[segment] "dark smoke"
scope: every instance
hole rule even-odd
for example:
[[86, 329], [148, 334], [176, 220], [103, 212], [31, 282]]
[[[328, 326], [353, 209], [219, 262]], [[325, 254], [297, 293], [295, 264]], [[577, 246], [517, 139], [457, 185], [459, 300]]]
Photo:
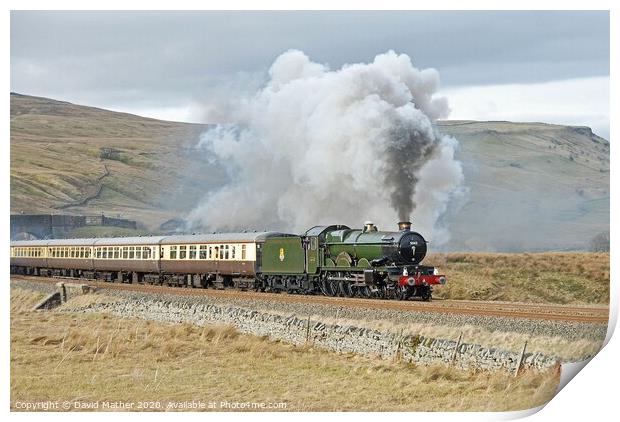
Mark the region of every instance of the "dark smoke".
[[418, 173], [421, 168], [432, 156], [436, 149], [437, 138], [414, 128], [401, 124], [392, 129], [388, 135], [390, 140], [387, 144], [386, 155], [388, 164], [385, 176], [385, 183], [391, 190], [390, 198], [392, 206], [397, 212], [400, 221], [409, 221], [416, 207], [414, 200], [418, 179]]

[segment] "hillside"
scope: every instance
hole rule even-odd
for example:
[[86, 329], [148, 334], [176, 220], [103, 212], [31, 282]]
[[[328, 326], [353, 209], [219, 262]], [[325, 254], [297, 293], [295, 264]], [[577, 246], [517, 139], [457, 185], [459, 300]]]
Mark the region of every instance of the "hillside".
[[[43, 98], [11, 94], [11, 213], [26, 212], [120, 215], [140, 221], [153, 230], [170, 218], [183, 217], [202, 196], [225, 178], [224, 172], [208, 162], [195, 148], [200, 134], [208, 127], [203, 125], [161, 121]], [[467, 192], [460, 200], [460, 206], [443, 219], [453, 234], [448, 250], [514, 250], [585, 249], [595, 234], [609, 229], [609, 142], [591, 133], [589, 128], [530, 123], [445, 121], [438, 124], [439, 130], [458, 139], [461, 146], [457, 157], [463, 162]]]
[[203, 186], [209, 186], [215, 180], [199, 157], [191, 153], [198, 137], [205, 127], [201, 125], [161, 121], [43, 98], [11, 94], [11, 212], [32, 212], [86, 214], [106, 213], [139, 220], [154, 228], [164, 221], [176, 215], [185, 207], [191, 205], [186, 201], [204, 193]]
[[610, 146], [608, 141], [593, 134], [589, 128], [554, 125], [541, 123], [485, 122], [467, 122], [449, 121], [440, 123], [440, 130], [457, 138], [461, 147], [456, 157], [463, 163], [467, 193], [460, 208], [446, 218], [452, 233], [453, 242], [450, 248], [458, 250], [499, 250], [504, 251], [566, 249], [587, 249], [592, 238], [597, 233], [609, 230], [609, 192]]

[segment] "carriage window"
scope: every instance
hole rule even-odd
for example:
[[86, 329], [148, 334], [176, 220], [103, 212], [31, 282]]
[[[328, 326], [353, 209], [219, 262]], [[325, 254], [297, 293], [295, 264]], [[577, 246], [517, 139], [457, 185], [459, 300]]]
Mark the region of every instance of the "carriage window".
[[119, 247], [114, 247], [113, 250], [113, 257], [114, 259], [118, 259], [120, 256], [120, 252]]
[[229, 259], [229, 245], [225, 245], [224, 250], [225, 250], [225, 254], [224, 259]]
[[207, 246], [205, 245], [200, 245], [199, 258], [199, 259], [203, 260], [207, 258]]
[[122, 259], [127, 259], [128, 257], [128, 247], [126, 246], [125, 245], [122, 249]]
[[143, 250], [143, 259], [150, 259], [151, 257], [151, 249], [148, 247], [144, 247]]
[[196, 259], [196, 245], [190, 245], [189, 248], [189, 259]]
[[142, 259], [142, 248], [140, 247], [136, 247], [136, 256], [135, 254], [136, 259]]
[[79, 250], [79, 256], [80, 258], [84, 258], [85, 252], [83, 247], [80, 247]]
[[185, 246], [179, 246], [179, 259], [186, 259], [187, 255], [187, 247]]
[[85, 256], [86, 258], [90, 258], [90, 255], [91, 249], [89, 246], [87, 249], [86, 247]]
[[177, 247], [175, 246], [171, 246], [170, 249], [170, 259], [176, 259], [177, 255]]
[[210, 246], [209, 245], [208, 252], [208, 258], [211, 259], [212, 259], [213, 248]]
[[98, 246], [96, 249], [95, 247], [95, 255], [97, 259], [101, 258], [101, 250]]
[[134, 259], [135, 253], [135, 247], [131, 246], [130, 248], [129, 246], [129, 254], [128, 259]]
[[246, 244], [242, 245], [241, 250], [241, 259], [244, 260], [246, 259], [246, 245], [244, 245]]
[[236, 250], [236, 246], [231, 246], [232, 251], [231, 252], [231, 259], [235, 259]]
[[219, 259], [220, 257], [219, 252], [220, 254], [219, 250], [220, 252], [219, 246], [215, 246], [214, 249], [214, 259]]

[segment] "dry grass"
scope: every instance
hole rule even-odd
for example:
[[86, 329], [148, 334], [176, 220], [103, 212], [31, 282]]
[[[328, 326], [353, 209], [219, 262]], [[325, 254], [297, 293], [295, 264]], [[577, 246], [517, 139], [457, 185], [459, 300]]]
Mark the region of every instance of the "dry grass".
[[446, 367], [419, 367], [397, 362], [390, 362], [353, 355], [343, 355], [270, 341], [264, 338], [239, 334], [233, 327], [174, 325], [132, 319], [123, 319], [102, 315], [18, 311], [34, 300], [22, 292], [12, 291], [11, 344], [11, 406], [17, 401], [152, 401], [168, 402], [185, 400], [286, 403], [286, 410], [301, 411], [337, 410], [400, 411], [517, 410], [541, 405], [552, 398], [559, 379], [556, 373], [537, 374], [528, 373], [516, 378], [505, 374], [473, 373]]
[[470, 299], [569, 304], [609, 304], [610, 270], [610, 253], [513, 253], [509, 254], [493, 253], [448, 253], [446, 254], [432, 254], [425, 260], [425, 264], [438, 266], [442, 272], [448, 276], [448, 282], [445, 286], [437, 288], [433, 297], [449, 299]]

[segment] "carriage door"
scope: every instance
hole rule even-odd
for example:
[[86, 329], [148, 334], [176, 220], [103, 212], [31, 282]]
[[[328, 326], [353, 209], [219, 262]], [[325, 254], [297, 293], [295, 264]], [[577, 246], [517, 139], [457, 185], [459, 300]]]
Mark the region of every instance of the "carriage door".
[[261, 243], [255, 243], [256, 252], [255, 253], [255, 264], [256, 270], [255, 268], [256, 273], [262, 273], [262, 248], [263, 244]]

